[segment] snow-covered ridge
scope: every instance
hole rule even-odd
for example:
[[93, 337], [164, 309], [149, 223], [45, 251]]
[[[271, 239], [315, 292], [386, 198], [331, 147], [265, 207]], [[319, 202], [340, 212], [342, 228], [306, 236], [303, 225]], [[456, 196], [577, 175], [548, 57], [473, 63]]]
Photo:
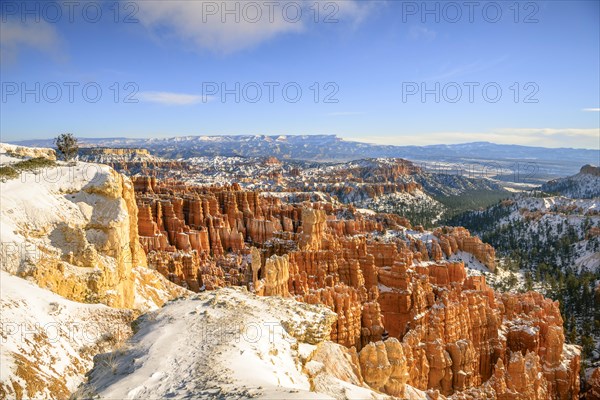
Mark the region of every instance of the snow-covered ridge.
[[[335, 314], [323, 306], [311, 305], [278, 297], [258, 297], [240, 288], [224, 288], [167, 304], [163, 309], [140, 319], [137, 323], [137, 332], [122, 349], [96, 358], [96, 365], [90, 374], [88, 382], [79, 389], [77, 395], [96, 396], [102, 399], [191, 398], [275, 398], [298, 399], [350, 398], [386, 398], [365, 386], [358, 386], [341, 380], [316, 367], [316, 362], [310, 360], [319, 343], [325, 343]], [[409, 387], [407, 391], [409, 398], [426, 399], [426, 394]], [[349, 363], [342, 357], [331, 361], [340, 364]], [[344, 349], [341, 345], [329, 343], [332, 347]]]
[[550, 181], [541, 186], [541, 190], [549, 193], [558, 194], [572, 198], [594, 198], [600, 197], [600, 168], [590, 165], [586, 165], [581, 168], [579, 173], [575, 175]]
[[[136, 212], [124, 198], [124, 191], [129, 191], [133, 200], [133, 189], [130, 181], [105, 165], [82, 163], [68, 165], [63, 163], [50, 168], [23, 173], [17, 178], [0, 183], [2, 205], [0, 210], [3, 262], [2, 269], [12, 274], [34, 277], [40, 285], [77, 301], [100, 302], [113, 306], [132, 307], [133, 288], [132, 267], [146, 264], [139, 244], [132, 241], [137, 231], [137, 218], [131, 219], [131, 214]], [[105, 285], [97, 287], [93, 292], [89, 284], [93, 276], [103, 276]]]
[[10, 144], [4, 143], [0, 143], [0, 163], [6, 163], [11, 157], [19, 159], [22, 158], [29, 158], [42, 157], [47, 158], [51, 160], [56, 160], [56, 154], [55, 150], [47, 148], [42, 148], [21, 146]]

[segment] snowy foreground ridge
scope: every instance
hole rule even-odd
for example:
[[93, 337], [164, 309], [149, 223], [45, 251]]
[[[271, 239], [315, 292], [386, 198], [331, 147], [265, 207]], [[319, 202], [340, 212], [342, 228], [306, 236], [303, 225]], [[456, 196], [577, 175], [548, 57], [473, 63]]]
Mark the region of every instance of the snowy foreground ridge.
[[[353, 398], [387, 398], [365, 387], [354, 385], [343, 381], [330, 372], [332, 369], [351, 370], [351, 365], [344, 365], [344, 358], [337, 359], [334, 367], [312, 360], [311, 356], [319, 346], [343, 347], [323, 340], [328, 336], [334, 314], [325, 307], [306, 304], [278, 297], [258, 297], [241, 288], [230, 287], [167, 303], [164, 308], [145, 315], [138, 321], [135, 335], [119, 350], [96, 357], [94, 369], [89, 373], [89, 381], [75, 394], [84, 397], [97, 395], [107, 399], [186, 398], [220, 397], [225, 398], [247, 398], [252, 397], [280, 399]], [[407, 387], [407, 397], [418, 399], [428, 398], [423, 392]]]
[[[0, 271], [1, 342], [0, 351], [0, 382], [10, 384], [13, 394], [0, 391], [0, 398], [34, 397], [26, 393], [36, 393], [35, 398], [67, 398], [84, 379], [84, 373], [93, 366], [92, 359], [93, 354], [101, 353], [121, 339], [131, 334], [130, 324], [133, 318], [133, 311], [111, 308], [101, 304], [88, 304], [73, 302], [16, 276]], [[23, 378], [35, 377], [32, 381]]]

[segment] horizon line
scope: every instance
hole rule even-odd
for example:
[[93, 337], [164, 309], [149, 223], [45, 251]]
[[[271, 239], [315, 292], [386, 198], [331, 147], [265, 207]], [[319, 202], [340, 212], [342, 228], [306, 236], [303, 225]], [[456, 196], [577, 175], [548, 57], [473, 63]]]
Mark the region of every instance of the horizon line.
[[[454, 143], [446, 143], [442, 142], [438, 143], [421, 145], [413, 144], [402, 145], [396, 144], [385, 144], [363, 141], [356, 138], [346, 138], [336, 134], [323, 134], [314, 133], [310, 134], [208, 134], [186, 135], [173, 136], [151, 137], [138, 137], [116, 136], [94, 137], [76, 136], [78, 140], [161, 140], [166, 140], [182, 138], [219, 137], [294, 137], [310, 136], [333, 137], [348, 142], [368, 144], [374, 146], [411, 147], [457, 146], [471, 144], [490, 144], [500, 146], [515, 146], [533, 148], [583, 150], [600, 151], [600, 144], [598, 148], [572, 147], [555, 147], [535, 146], [512, 143], [500, 143], [489, 141], [470, 141]], [[53, 140], [55, 137], [40, 138], [17, 140], [0, 140], [0, 143], [16, 144], [26, 146], [22, 143]]]

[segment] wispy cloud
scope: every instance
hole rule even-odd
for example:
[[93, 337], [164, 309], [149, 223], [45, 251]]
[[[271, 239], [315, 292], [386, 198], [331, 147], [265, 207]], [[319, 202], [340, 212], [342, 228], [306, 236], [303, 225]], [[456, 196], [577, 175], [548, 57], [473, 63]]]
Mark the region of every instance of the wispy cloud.
[[166, 105], [190, 105], [212, 100], [211, 96], [204, 96], [204, 101], [203, 100], [203, 96], [199, 95], [180, 93], [167, 92], [149, 91], [137, 93], [139, 98], [142, 102], [156, 103]]
[[[192, 44], [195, 48], [226, 54], [253, 47], [280, 35], [304, 32], [310, 25], [315, 25], [315, 14], [310, 8], [315, 6], [313, 2], [300, 2], [289, 0], [270, 2], [223, 1], [219, 2], [204, 0], [190, 1], [168, 0], [163, 1], [138, 1], [139, 11], [135, 16], [158, 40], [175, 39]], [[373, 7], [357, 0], [338, 0], [320, 3], [319, 23], [323, 23], [326, 18], [340, 22], [361, 22]]]
[[56, 29], [52, 24], [42, 21], [35, 23], [24, 23], [10, 19], [0, 24], [0, 59], [2, 64], [8, 64], [17, 63], [20, 52], [27, 48], [36, 50], [45, 53], [51, 57], [56, 61], [60, 61], [64, 60], [66, 56], [63, 51], [62, 42]]
[[581, 138], [585, 137], [598, 138], [600, 134], [600, 130], [596, 128], [524, 128], [505, 128], [496, 130], [497, 133], [511, 135], [519, 135], [541, 137], [563, 136], [568, 137]]
[[381, 136], [371, 136], [352, 139], [364, 142], [371, 143], [402, 145], [452, 144], [481, 141], [486, 141], [501, 144], [514, 144], [555, 148], [562, 147], [599, 149], [600, 129], [596, 128], [583, 129], [579, 128], [502, 128], [483, 132], [459, 132], [455, 131], [397, 135]]
[[589, 112], [600, 112], [600, 108], [586, 108], [582, 109], [582, 111]]

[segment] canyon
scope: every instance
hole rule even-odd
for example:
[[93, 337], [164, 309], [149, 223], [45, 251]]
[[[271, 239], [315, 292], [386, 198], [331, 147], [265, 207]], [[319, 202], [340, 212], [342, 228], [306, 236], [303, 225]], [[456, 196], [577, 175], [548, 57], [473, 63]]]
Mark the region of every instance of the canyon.
[[[58, 398], [66, 395], [145, 398], [148, 394], [239, 398], [269, 396], [304, 399], [319, 394], [335, 398], [394, 397], [416, 399], [577, 399], [580, 395], [580, 349], [566, 342], [559, 305], [536, 292], [502, 293], [487, 285], [486, 276], [470, 268], [476, 264], [491, 273], [497, 268], [495, 249], [464, 228], [443, 226], [428, 230], [399, 215], [366, 210], [311, 191], [287, 196], [234, 182], [203, 184], [142, 174], [122, 175], [108, 166], [81, 162], [69, 164], [59, 162], [56, 168], [2, 182], [3, 280], [15, 288], [30, 284], [38, 299], [35, 303], [22, 291], [3, 291], [3, 308], [12, 309], [10, 318], [35, 322], [45, 310], [52, 310], [45, 324], [66, 320], [90, 323], [91, 306], [99, 310], [93, 320], [103, 337], [84, 349], [78, 341], [44, 339], [45, 330], [37, 330], [37, 340], [26, 345], [3, 323], [3, 359], [11, 363], [3, 367], [1, 392], [4, 396]], [[371, 182], [361, 186], [361, 193], [412, 192], [420, 189], [418, 183], [402, 182], [412, 166], [400, 160], [380, 161], [371, 176], [362, 164], [344, 172], [341, 180], [366, 179]], [[272, 323], [281, 328], [275, 336], [262, 334], [256, 341], [243, 339], [252, 326]], [[236, 325], [215, 339], [198, 337], [206, 328], [213, 333], [229, 323]], [[212, 381], [207, 378], [215, 374], [197, 363], [199, 359], [210, 361], [220, 377]], [[78, 368], [52, 368], [53, 358]], [[378, 179], [393, 180], [392, 190]], [[267, 159], [264, 164], [279, 165], [277, 159]], [[135, 151], [133, 157], [148, 157], [147, 153]], [[2, 156], [3, 162], [11, 162], [11, 154]], [[103, 149], [101, 157], [113, 154]]]
[[175, 181], [161, 181], [151, 177], [133, 177], [139, 215], [139, 235], [150, 265], [170, 280], [194, 291], [213, 290], [228, 286], [242, 286], [259, 295], [290, 297], [305, 303], [323, 305], [338, 314], [329, 336], [332, 341], [349, 349], [354, 359], [358, 358], [363, 379], [374, 390], [401, 397], [406, 385], [439, 396], [476, 399], [489, 394], [497, 398], [560, 399], [577, 399], [579, 391], [579, 354], [576, 346], [566, 345], [558, 304], [533, 293], [523, 294], [496, 293], [486, 285], [484, 276], [468, 276], [464, 262], [448, 260], [459, 252], [470, 254], [493, 272], [495, 265], [495, 250], [461, 227], [444, 227], [428, 232], [396, 215], [362, 213], [352, 206], [322, 202], [287, 203], [267, 193], [243, 190], [236, 184], [228, 186], [197, 186]]

